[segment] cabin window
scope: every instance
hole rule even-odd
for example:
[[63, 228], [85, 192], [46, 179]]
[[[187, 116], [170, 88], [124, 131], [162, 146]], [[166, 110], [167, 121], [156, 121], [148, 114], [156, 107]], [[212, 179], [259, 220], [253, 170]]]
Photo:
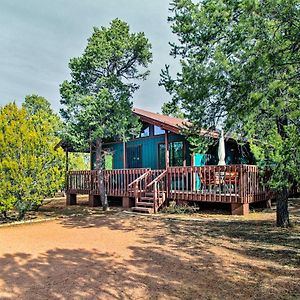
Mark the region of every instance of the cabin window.
[[[184, 153], [183, 148], [184, 146], [182, 141], [178, 142], [170, 142], [169, 145], [169, 162], [170, 166], [183, 166], [184, 158]], [[163, 169], [166, 167], [165, 156], [165, 144], [160, 142], [158, 151], [159, 163], [159, 168]]]
[[172, 142], [169, 144], [170, 160], [170, 166], [183, 166], [184, 157], [183, 156], [183, 143], [182, 141], [180, 142]]
[[165, 134], [165, 130], [164, 130], [161, 128], [155, 125], [154, 128], [154, 135], [158, 135]]
[[149, 137], [150, 135], [150, 126], [148, 125], [146, 125], [142, 127], [142, 130], [140, 134], [140, 137]]

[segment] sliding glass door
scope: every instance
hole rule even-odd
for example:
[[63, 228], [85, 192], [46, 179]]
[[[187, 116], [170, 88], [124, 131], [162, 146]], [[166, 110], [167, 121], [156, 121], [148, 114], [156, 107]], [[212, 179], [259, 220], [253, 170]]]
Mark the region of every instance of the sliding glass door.
[[[170, 142], [169, 145], [169, 162], [170, 166], [183, 166], [184, 160], [184, 143], [181, 141], [177, 142]], [[164, 169], [166, 168], [165, 155], [165, 146], [164, 142], [159, 144], [158, 153], [159, 167], [160, 169]]]

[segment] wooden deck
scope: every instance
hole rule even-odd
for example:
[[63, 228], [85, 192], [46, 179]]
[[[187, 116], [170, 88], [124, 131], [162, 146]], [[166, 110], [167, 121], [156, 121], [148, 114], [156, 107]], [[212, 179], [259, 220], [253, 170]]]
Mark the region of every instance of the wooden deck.
[[[214, 202], [236, 204], [247, 204], [262, 201], [268, 201], [271, 196], [263, 184], [263, 180], [259, 173], [257, 166], [249, 165], [230, 165], [226, 166], [181, 167], [171, 167], [164, 170], [153, 170], [145, 168], [137, 169], [104, 170], [105, 188], [108, 196], [122, 197], [127, 199], [132, 198], [135, 204], [134, 206], [135, 210], [140, 211], [156, 212], [168, 200], [175, 200], [178, 202], [199, 201], [204, 202]], [[96, 169], [91, 171], [70, 171], [67, 175], [67, 193], [69, 198], [79, 194], [89, 194], [91, 198], [100, 194], [98, 186], [98, 178]]]
[[221, 202], [226, 203], [250, 203], [268, 200], [268, 192], [263, 183], [263, 179], [259, 174], [257, 166], [249, 165], [230, 165], [226, 166], [215, 166], [193, 167], [174, 167], [168, 169], [168, 178], [169, 186], [168, 197], [174, 199], [190, 201]]

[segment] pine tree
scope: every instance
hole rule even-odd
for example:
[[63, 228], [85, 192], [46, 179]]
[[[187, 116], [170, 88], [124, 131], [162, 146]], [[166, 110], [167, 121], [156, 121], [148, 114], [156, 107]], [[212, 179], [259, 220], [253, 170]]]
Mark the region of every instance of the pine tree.
[[246, 138], [250, 144], [260, 167], [266, 171], [271, 171], [272, 175], [268, 183], [277, 196], [277, 226], [289, 226], [288, 201], [288, 192], [292, 185], [299, 184], [300, 178], [300, 154], [299, 150], [300, 140], [300, 92], [299, 88], [300, 70], [299, 34], [300, 14], [299, 1], [289, 0], [243, 1], [206, 0], [196, 3], [190, 0], [174, 0], [171, 5], [172, 14], [169, 19], [173, 33], [177, 34], [178, 42], [171, 45], [171, 55], [175, 58], [180, 58], [181, 70], [173, 79], [167, 66], [162, 72], [161, 83], [172, 96], [172, 102], [181, 107], [185, 112], [188, 119], [193, 122], [195, 128], [205, 127], [209, 129], [214, 129], [219, 126]]
[[144, 80], [149, 72], [145, 71], [152, 59], [151, 46], [144, 33], [130, 33], [128, 24], [118, 19], [114, 19], [108, 28], [94, 28], [94, 32], [90, 38], [82, 56], [70, 60], [71, 80], [63, 82], [61, 86], [61, 102], [63, 106], [61, 113], [66, 123], [64, 135], [65, 139], [77, 149], [85, 149], [90, 142], [96, 149], [96, 165], [98, 172], [98, 183], [103, 209], [108, 209], [107, 199], [104, 187], [102, 149], [103, 141], [109, 139], [118, 139], [125, 141], [136, 134], [139, 130], [139, 124], [137, 118], [133, 116], [131, 96], [138, 87], [137, 80]]

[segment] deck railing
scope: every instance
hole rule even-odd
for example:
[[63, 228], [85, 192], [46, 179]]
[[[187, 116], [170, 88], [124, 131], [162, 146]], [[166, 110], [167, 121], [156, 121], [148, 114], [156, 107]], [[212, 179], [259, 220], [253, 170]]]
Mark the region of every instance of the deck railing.
[[[143, 168], [138, 169], [127, 169], [105, 170], [103, 171], [104, 179], [104, 183], [106, 192], [110, 196], [128, 196], [130, 192], [129, 184], [142, 175], [149, 169]], [[69, 171], [68, 174], [67, 189], [70, 194], [99, 194], [98, 177], [97, 170], [93, 170], [89, 171]]]
[[[132, 196], [132, 192], [133, 192], [129, 185], [135, 180], [149, 170], [150, 169], [144, 168], [140, 168], [138, 169], [128, 169], [110, 170], [104, 171], [104, 173], [106, 193], [111, 196]], [[94, 191], [98, 191], [98, 189]]]
[[93, 171], [87, 170], [83, 171], [69, 171], [67, 174], [67, 188], [66, 186], [67, 191], [71, 194], [87, 194], [91, 192], [92, 186]]
[[[137, 195], [133, 194], [135, 190], [145, 191], [147, 186], [154, 189], [155, 181], [157, 190], [162, 190], [166, 191], [167, 197], [171, 199], [189, 201], [204, 201], [217, 202], [240, 203], [248, 203], [267, 200], [268, 194], [258, 170], [257, 166], [247, 165], [228, 165], [224, 166], [179, 167], [173, 167], [167, 168], [167, 172], [164, 170], [151, 170], [146, 168], [136, 169], [104, 170], [104, 180], [106, 192], [108, 196], [133, 197]], [[91, 171], [68, 171], [67, 189], [69, 194], [99, 194], [97, 170]], [[138, 178], [138, 187], [132, 185]], [[154, 179], [159, 178], [159, 180]]]
[[168, 168], [169, 197], [177, 200], [219, 202], [242, 203], [247, 203], [265, 200], [266, 194], [266, 190], [263, 184], [262, 178], [259, 174], [258, 166], [246, 165], [236, 165], [216, 166], [193, 167], [174, 167]]

